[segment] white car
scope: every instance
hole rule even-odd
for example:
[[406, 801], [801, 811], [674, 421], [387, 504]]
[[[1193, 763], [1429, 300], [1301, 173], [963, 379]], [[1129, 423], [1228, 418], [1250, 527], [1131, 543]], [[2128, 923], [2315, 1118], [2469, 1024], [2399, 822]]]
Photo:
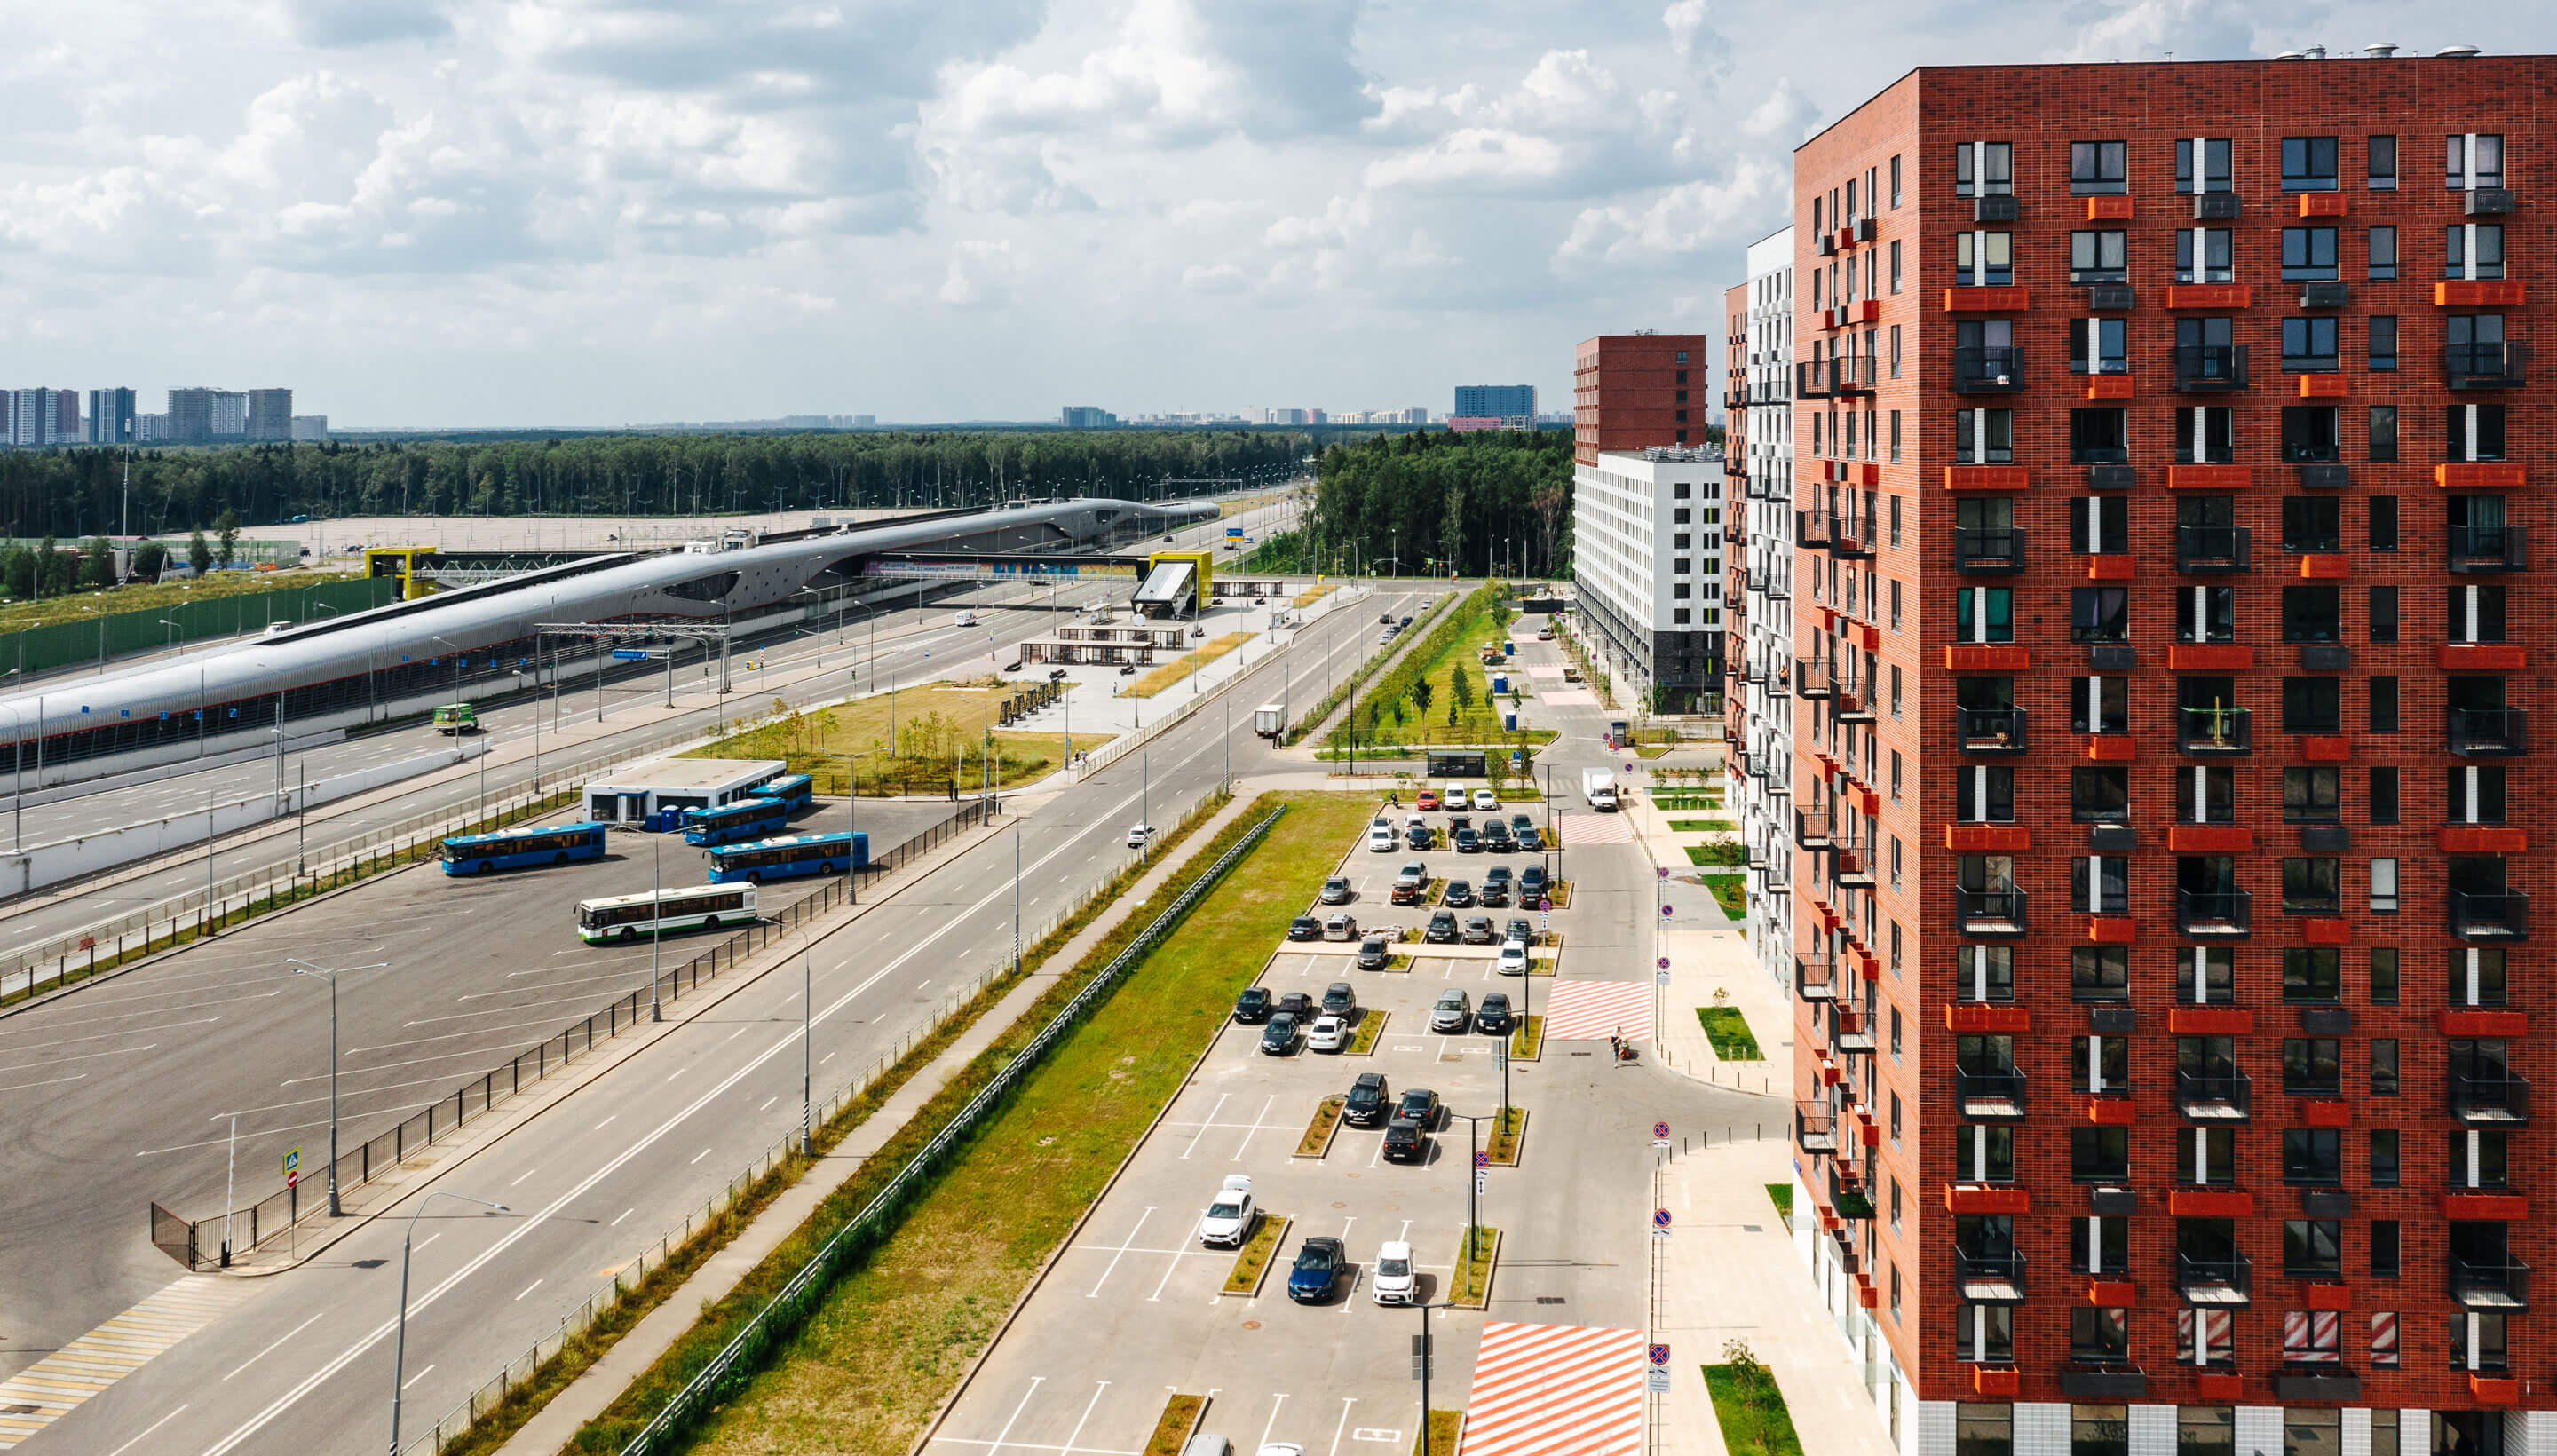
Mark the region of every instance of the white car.
[[1496, 963], [1496, 973], [1502, 976], [1525, 976], [1529, 974], [1529, 952], [1525, 942], [1514, 939], [1504, 944], [1499, 950]]
[[1413, 1249], [1408, 1242], [1390, 1241], [1382, 1244], [1371, 1272], [1372, 1297], [1379, 1305], [1409, 1305], [1414, 1300], [1416, 1290]]
[[972, 627], [979, 624], [979, 618], [973, 610], [962, 610], [956, 614], [954, 624], [959, 627]]
[[1130, 827], [1126, 843], [1128, 848], [1134, 850], [1142, 850], [1146, 847], [1153, 832], [1150, 825], [1145, 823], [1140, 823]]
[[1500, 802], [1495, 794], [1488, 788], [1478, 788], [1472, 791], [1472, 808], [1477, 812], [1489, 812], [1497, 810], [1500, 806]]
[[1350, 1038], [1347, 1023], [1337, 1015], [1318, 1015], [1308, 1030], [1305, 1045], [1308, 1050], [1320, 1052], [1337, 1052], [1344, 1049]]
[[1401, 847], [1394, 827], [1384, 821], [1380, 821], [1369, 830], [1368, 849], [1376, 853], [1392, 853]]
[[1198, 1230], [1203, 1244], [1213, 1247], [1239, 1247], [1250, 1234], [1256, 1213], [1252, 1181], [1248, 1175], [1234, 1174], [1225, 1177], [1222, 1186], [1203, 1217]]

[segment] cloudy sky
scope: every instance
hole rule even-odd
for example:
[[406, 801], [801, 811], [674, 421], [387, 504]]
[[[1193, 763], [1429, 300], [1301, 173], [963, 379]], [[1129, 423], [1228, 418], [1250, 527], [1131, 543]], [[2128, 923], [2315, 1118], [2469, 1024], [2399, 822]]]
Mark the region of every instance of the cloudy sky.
[[1531, 380], [1563, 404], [1573, 342], [1591, 332], [1702, 325], [1750, 240], [1781, 221], [1792, 146], [1917, 63], [2255, 57], [2306, 44], [2557, 50], [2557, 18], [2525, 0], [2424, 6], [2333, 0], [1838, 0], [1818, 6], [1704, 0], [90, 0], [17, 10], [0, 69], [0, 290], [12, 386], [134, 384], [152, 410], [169, 384], [296, 385], [300, 408], [347, 424], [575, 424], [859, 412], [896, 420], [1048, 417], [1069, 401], [1130, 412], [1284, 406], [1447, 408], [1451, 383]]

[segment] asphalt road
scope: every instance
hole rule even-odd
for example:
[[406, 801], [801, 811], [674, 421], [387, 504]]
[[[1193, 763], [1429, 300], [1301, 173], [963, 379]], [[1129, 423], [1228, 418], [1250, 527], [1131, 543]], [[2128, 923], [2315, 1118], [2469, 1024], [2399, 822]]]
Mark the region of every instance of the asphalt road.
[[[516, 1213], [496, 1216], [439, 1199], [421, 1217], [407, 1343], [408, 1408], [420, 1427], [555, 1324], [599, 1282], [797, 1124], [800, 977], [769, 974], [440, 1177], [433, 1186], [508, 1204]], [[385, 1431], [400, 1227], [422, 1195], [413, 1193], [396, 1213], [351, 1233], [312, 1265], [269, 1280], [218, 1320], [33, 1438], [30, 1449], [146, 1455], [295, 1448], [316, 1453], [377, 1449]], [[1014, 836], [999, 833], [813, 945], [817, 1082], [838, 1086], [930, 1013], [942, 997], [1009, 953]], [[1224, 770], [1223, 715], [1205, 712], [1164, 730], [1147, 750], [1051, 796], [1021, 819], [1023, 923], [1034, 925], [1124, 861], [1123, 832], [1148, 792], [1159, 823], [1209, 790]], [[17, 1365], [170, 1283], [177, 1270], [143, 1242], [140, 1204], [72, 1198], [30, 1220], [74, 1222], [87, 1236], [59, 1246], [80, 1270], [57, 1277], [39, 1329], [12, 1324], [0, 1333]], [[1360, 612], [1344, 612], [1307, 627], [1296, 651], [1255, 669], [1235, 690], [1246, 703], [1278, 697], [1280, 663], [1299, 702], [1318, 694], [1329, 633], [1366, 631]], [[1231, 732], [1232, 766], [1241, 775], [1271, 761], [1243, 717]], [[449, 931], [506, 946], [517, 934], [493, 914]], [[311, 998], [304, 999], [292, 1075], [311, 1060]], [[0, 1149], [11, 1187], [27, 1186], [14, 1150]], [[254, 1004], [275, 1015], [295, 998], [276, 994]], [[529, 968], [544, 945], [513, 952]]]

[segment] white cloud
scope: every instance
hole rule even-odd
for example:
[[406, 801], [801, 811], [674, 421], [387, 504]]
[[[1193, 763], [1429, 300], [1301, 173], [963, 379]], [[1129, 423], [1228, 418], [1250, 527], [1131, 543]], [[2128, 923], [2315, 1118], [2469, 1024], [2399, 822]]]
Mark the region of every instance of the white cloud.
[[1009, 241], [961, 241], [952, 248], [946, 274], [936, 296], [943, 303], [957, 308], [982, 309], [995, 307], [1008, 301], [1017, 264]]

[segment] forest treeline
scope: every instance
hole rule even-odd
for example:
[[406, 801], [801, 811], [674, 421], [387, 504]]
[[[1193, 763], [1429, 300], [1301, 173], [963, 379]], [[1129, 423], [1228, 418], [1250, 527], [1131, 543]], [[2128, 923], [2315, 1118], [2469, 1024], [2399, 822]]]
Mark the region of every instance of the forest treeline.
[[1570, 573], [1572, 432], [1556, 430], [1537, 432], [1417, 433], [1332, 447], [1318, 458], [1316, 504], [1303, 523], [1301, 546], [1326, 570], [1390, 570], [1380, 564], [1395, 560], [1403, 573], [1445, 572], [1452, 561], [1459, 576], [1486, 576], [1507, 567], [1515, 577], [1563, 577]]

